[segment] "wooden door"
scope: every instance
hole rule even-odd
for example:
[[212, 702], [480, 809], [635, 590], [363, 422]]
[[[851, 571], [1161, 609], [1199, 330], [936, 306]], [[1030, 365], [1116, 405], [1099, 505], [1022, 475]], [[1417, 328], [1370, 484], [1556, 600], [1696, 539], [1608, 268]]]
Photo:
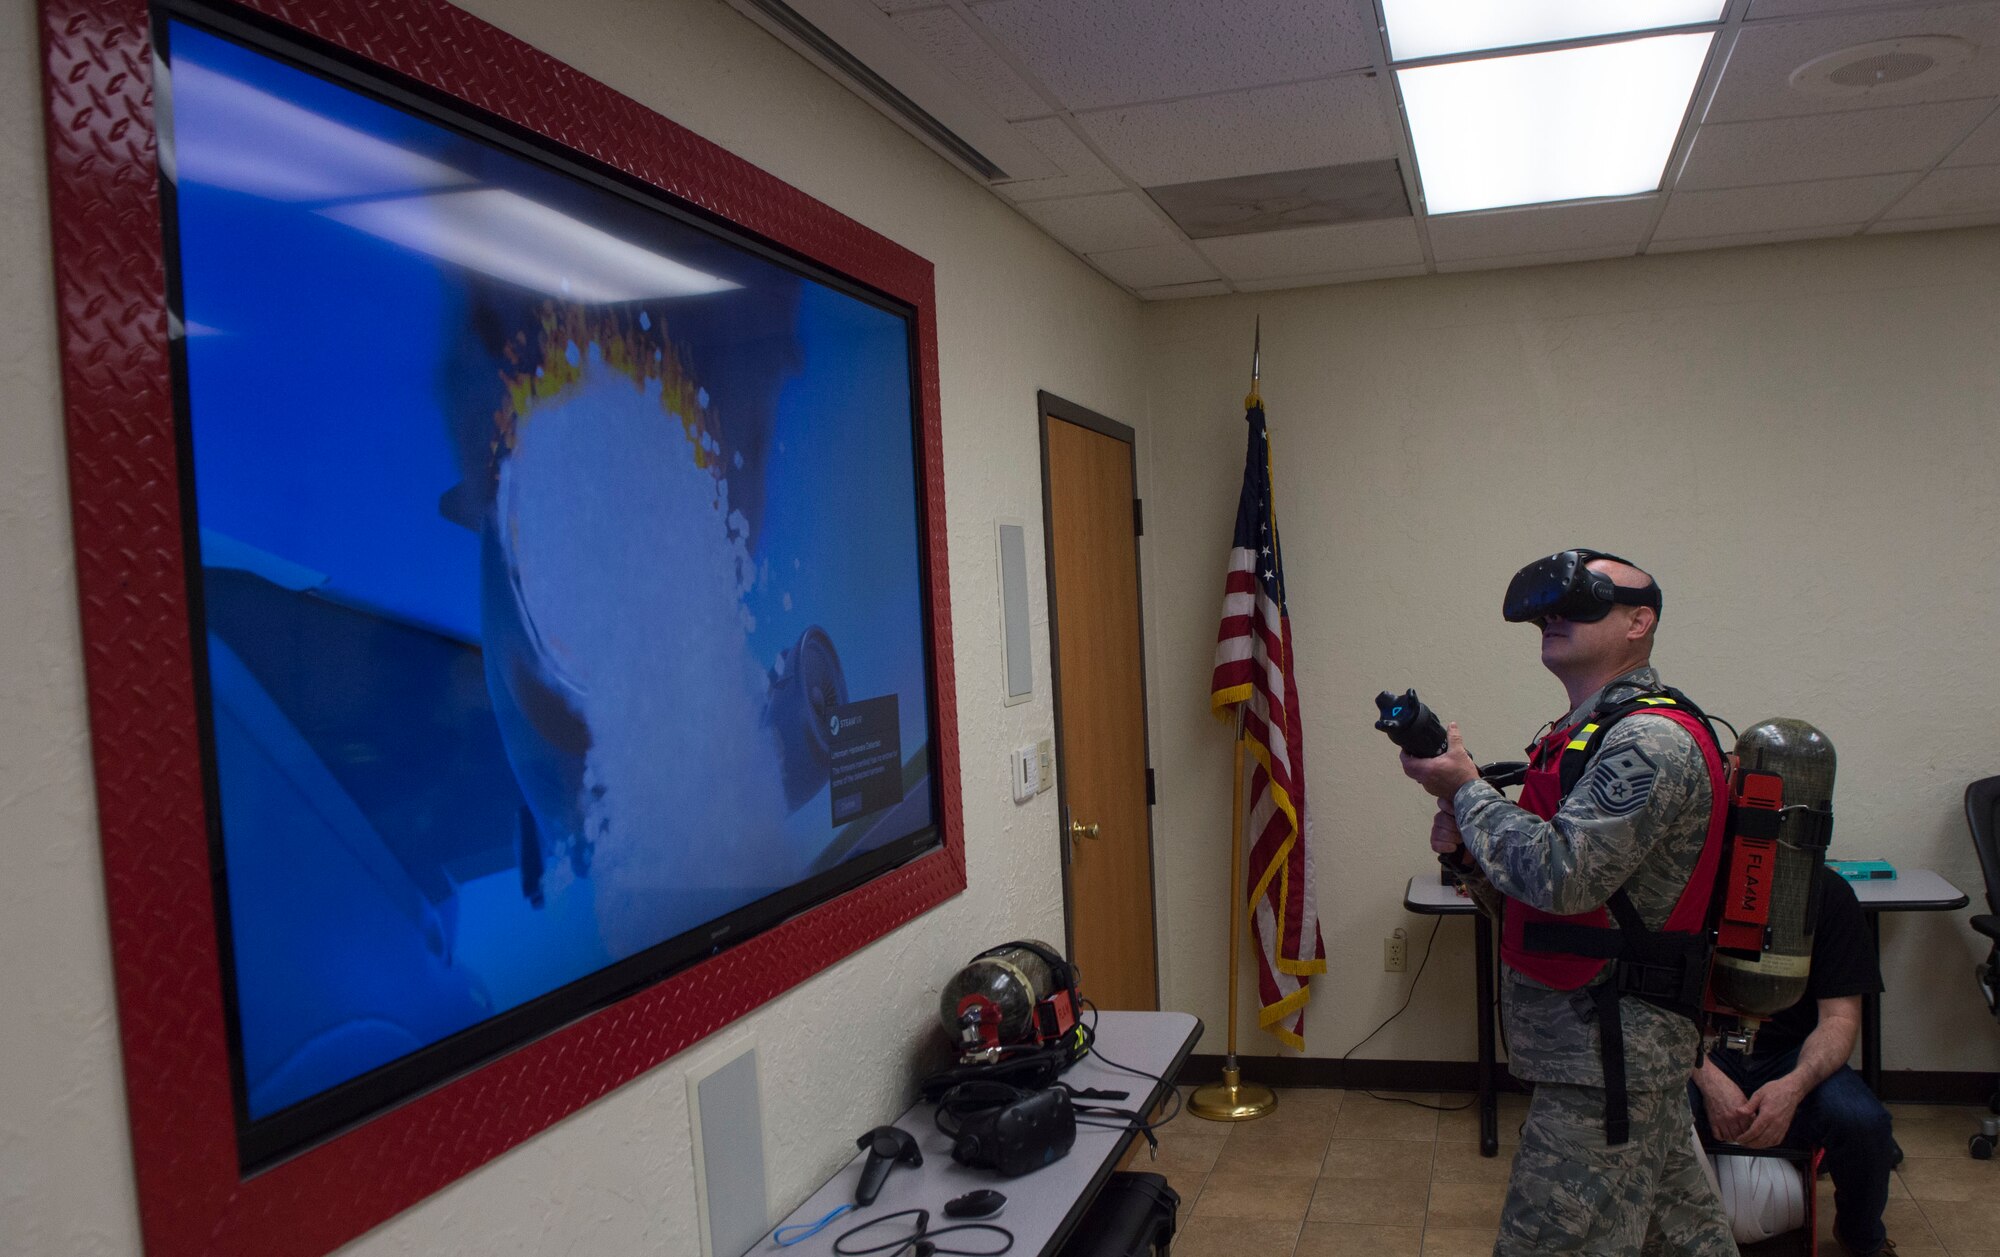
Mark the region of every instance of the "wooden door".
[[1155, 1010], [1158, 997], [1138, 556], [1140, 517], [1135, 491], [1132, 430], [1043, 395], [1044, 478], [1057, 717], [1057, 760], [1069, 949], [1089, 998], [1102, 1009]]

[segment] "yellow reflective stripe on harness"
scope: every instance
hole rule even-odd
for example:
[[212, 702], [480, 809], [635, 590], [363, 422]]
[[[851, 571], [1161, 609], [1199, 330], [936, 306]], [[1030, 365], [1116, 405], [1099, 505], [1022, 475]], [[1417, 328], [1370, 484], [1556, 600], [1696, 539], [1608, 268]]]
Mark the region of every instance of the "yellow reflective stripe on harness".
[[1668, 705], [1677, 705], [1674, 699], [1667, 698], [1640, 698], [1634, 701], [1651, 706]]
[[1583, 725], [1579, 731], [1581, 736], [1567, 744], [1566, 750], [1581, 750], [1586, 749], [1588, 742], [1588, 737], [1600, 727], [1596, 723]]

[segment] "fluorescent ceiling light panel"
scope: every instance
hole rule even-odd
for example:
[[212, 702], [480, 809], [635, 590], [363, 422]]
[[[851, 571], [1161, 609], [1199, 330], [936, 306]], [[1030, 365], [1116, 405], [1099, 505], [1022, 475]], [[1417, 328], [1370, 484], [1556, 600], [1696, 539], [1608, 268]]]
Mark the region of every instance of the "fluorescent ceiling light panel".
[[607, 232], [556, 209], [507, 190], [488, 188], [415, 197], [349, 203], [317, 211], [322, 215], [401, 246], [554, 297], [586, 303], [608, 303], [711, 294], [741, 286], [709, 274]]
[[1710, 33], [1663, 36], [1548, 52], [1447, 63], [1397, 71], [1428, 213], [1433, 215], [1529, 204], [1637, 194], [1657, 189], [1714, 37]]
[[1714, 22], [1721, 20], [1727, 0], [1436, 0], [1382, 0], [1393, 61], [1397, 61]]

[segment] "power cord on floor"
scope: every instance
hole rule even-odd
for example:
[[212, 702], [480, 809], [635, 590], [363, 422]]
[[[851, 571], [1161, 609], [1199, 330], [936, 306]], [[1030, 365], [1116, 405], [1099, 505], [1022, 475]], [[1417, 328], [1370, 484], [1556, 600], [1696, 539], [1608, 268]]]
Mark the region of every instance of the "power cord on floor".
[[[1415, 991], [1427, 966], [1443, 916], [1434, 918], [1433, 929], [1426, 942], [1425, 951], [1402, 1005], [1398, 1009], [1345, 1052], [1339, 1059], [1344, 1062], [1389, 1024], [1406, 1011], [1413, 999]], [[1402, 1103], [1437, 1112], [1455, 1112], [1469, 1108], [1474, 1101], [1470, 1099], [1460, 1105], [1435, 1105], [1399, 1096], [1382, 1095], [1371, 1090], [1364, 1090], [1364, 1094], [1383, 1101]]]

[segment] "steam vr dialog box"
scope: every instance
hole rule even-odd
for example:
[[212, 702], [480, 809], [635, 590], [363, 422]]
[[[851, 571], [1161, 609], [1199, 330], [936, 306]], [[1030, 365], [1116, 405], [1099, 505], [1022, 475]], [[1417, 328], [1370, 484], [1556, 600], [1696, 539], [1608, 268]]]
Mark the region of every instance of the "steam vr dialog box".
[[904, 797], [898, 704], [894, 694], [835, 706], [827, 709], [826, 722], [829, 748], [832, 819], [836, 825], [899, 804]]

